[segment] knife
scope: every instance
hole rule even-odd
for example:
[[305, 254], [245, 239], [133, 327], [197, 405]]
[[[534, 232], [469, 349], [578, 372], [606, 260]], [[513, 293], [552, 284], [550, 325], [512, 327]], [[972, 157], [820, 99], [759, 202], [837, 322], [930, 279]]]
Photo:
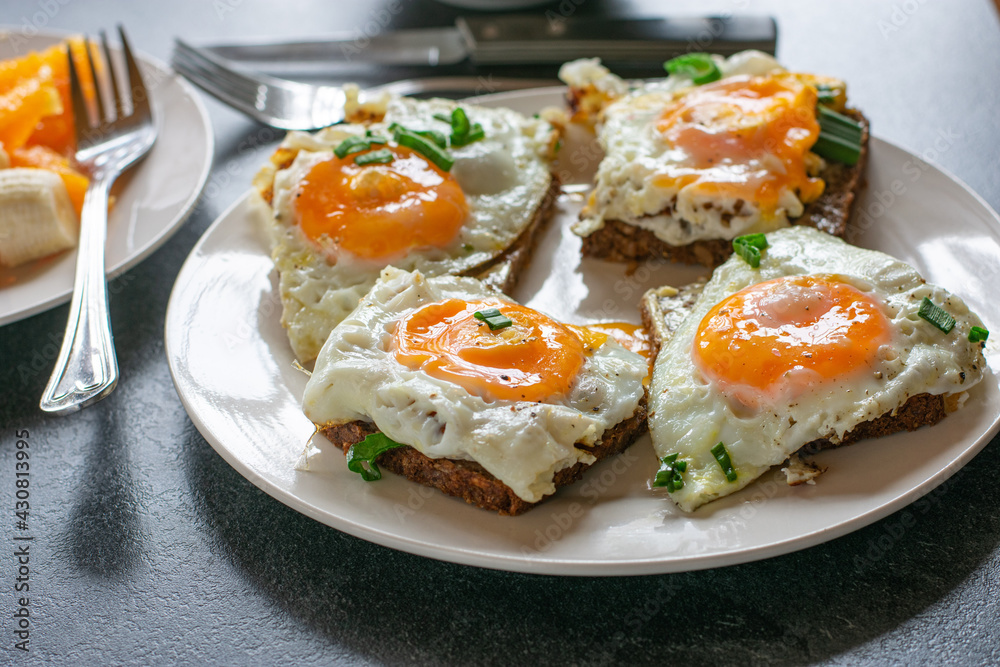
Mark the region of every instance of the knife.
[[663, 61], [687, 52], [704, 51], [726, 55], [754, 48], [774, 55], [777, 38], [777, 25], [772, 17], [751, 15], [706, 17], [609, 19], [602, 17], [582, 17], [552, 18], [538, 14], [458, 18], [454, 26], [390, 31], [369, 35], [360, 31], [301, 41], [254, 41], [211, 45], [206, 48], [227, 59], [264, 66], [299, 64], [354, 64], [443, 66], [467, 63], [474, 65], [553, 65], [584, 57], [599, 57], [606, 63], [653, 63], [658, 69]]

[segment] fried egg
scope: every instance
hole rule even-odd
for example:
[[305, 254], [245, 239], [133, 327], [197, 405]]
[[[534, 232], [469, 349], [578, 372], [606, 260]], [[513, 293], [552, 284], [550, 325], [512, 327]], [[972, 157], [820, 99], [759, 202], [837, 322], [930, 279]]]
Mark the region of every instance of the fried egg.
[[[634, 414], [644, 396], [648, 362], [643, 356], [624, 348], [601, 330], [559, 323], [543, 314], [509, 300], [472, 278], [445, 276], [426, 278], [423, 274], [388, 267], [355, 310], [334, 329], [322, 349], [304, 393], [303, 408], [307, 417], [319, 426], [362, 420], [373, 423], [390, 439], [413, 447], [428, 457], [474, 460], [528, 503], [554, 492], [554, 473], [580, 462], [591, 464], [596, 460], [586, 447], [598, 443], [605, 431]], [[475, 315], [494, 307], [513, 323], [494, 331]]]
[[[387, 264], [430, 275], [471, 273], [493, 261], [529, 227], [552, 182], [548, 157], [555, 140], [554, 130], [544, 121], [525, 118], [513, 111], [462, 105], [470, 122], [482, 125], [483, 139], [447, 149], [455, 163], [444, 169], [427, 156], [394, 140], [393, 123], [415, 132], [434, 131], [447, 136], [453, 129], [446, 119], [458, 105], [449, 100], [418, 100], [398, 97], [390, 99], [380, 122], [334, 126], [312, 134], [293, 132], [285, 138], [275, 158], [279, 164], [267, 166], [257, 178], [258, 187], [270, 193], [272, 257], [279, 274], [284, 323], [295, 355], [302, 363], [314, 359], [331, 329], [354, 309]], [[346, 138], [374, 136], [381, 142], [340, 158], [333, 152]], [[365, 155], [384, 150], [382, 161], [366, 163]]]
[[[945, 397], [945, 409], [960, 406], [968, 390], [980, 381], [986, 365], [981, 343], [969, 339], [971, 330], [984, 325], [960, 298], [924, 281], [913, 267], [880, 252], [857, 248], [809, 227], [793, 227], [767, 234], [768, 244], [756, 270], [736, 254], [716, 270], [693, 308], [657, 356], [650, 388], [650, 432], [658, 458], [676, 456], [685, 468], [679, 475], [683, 485], [668, 494], [682, 509], [690, 511], [711, 500], [733, 493], [811, 442], [824, 438], [837, 445], [854, 427], [896, 410], [921, 393]], [[947, 334], [918, 314], [926, 297], [957, 321]], [[712, 449], [721, 442], [736, 475], [731, 482]]]
[[[803, 214], [805, 205], [821, 197], [826, 184], [818, 175], [826, 163], [810, 150], [821, 132], [816, 113], [818, 84], [835, 98], [835, 107], [843, 109], [844, 82], [826, 77], [787, 72], [772, 56], [750, 50], [725, 59], [714, 57], [723, 78], [695, 87], [689, 78], [674, 76], [644, 85], [603, 108], [599, 139], [605, 155], [599, 166], [592, 195], [573, 231], [585, 237], [603, 226], [605, 220], [615, 220], [646, 229], [668, 244], [680, 246], [703, 240], [729, 239], [748, 233], [765, 232], [784, 227]], [[598, 69], [578, 67], [563, 72], [571, 80], [594, 87]]]

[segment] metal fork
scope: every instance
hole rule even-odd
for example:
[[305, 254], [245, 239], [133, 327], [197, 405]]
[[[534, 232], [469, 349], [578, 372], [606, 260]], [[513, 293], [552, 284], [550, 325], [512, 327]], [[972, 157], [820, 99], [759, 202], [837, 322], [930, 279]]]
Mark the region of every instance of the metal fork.
[[[101, 33], [104, 68], [95, 67], [91, 40], [85, 40], [89, 67], [95, 84], [97, 118], [92, 122], [72, 55], [68, 50], [70, 82], [77, 146], [76, 161], [88, 172], [90, 183], [83, 203], [74, 290], [65, 334], [55, 368], [39, 404], [45, 412], [68, 414], [100, 400], [113, 390], [118, 380], [118, 368], [108, 310], [108, 297], [105, 273], [105, 249], [110, 188], [118, 176], [148, 152], [157, 137], [147, 90], [123, 29], [119, 25], [118, 30], [126, 68], [118, 76], [130, 93], [130, 102], [121, 95], [105, 33]], [[113, 104], [102, 101], [102, 91], [110, 91]]]
[[[310, 131], [343, 122], [346, 97], [341, 86], [318, 85], [282, 79], [258, 73], [239, 72], [230, 61], [203, 49], [196, 48], [176, 38], [172, 64], [175, 69], [207, 93], [263, 124], [280, 129]], [[548, 80], [458, 76], [400, 81], [369, 88], [369, 92], [388, 92], [401, 95], [464, 91], [473, 94], [488, 93], [552, 85], [556, 82]]]

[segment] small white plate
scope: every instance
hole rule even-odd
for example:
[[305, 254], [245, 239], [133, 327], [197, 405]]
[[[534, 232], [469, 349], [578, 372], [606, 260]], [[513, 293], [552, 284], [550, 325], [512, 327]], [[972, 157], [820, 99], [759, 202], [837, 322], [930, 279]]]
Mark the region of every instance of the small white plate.
[[[973, 391], [965, 408], [938, 425], [821, 453], [817, 459], [829, 468], [815, 486], [789, 487], [770, 474], [740, 492], [685, 515], [647, 485], [658, 465], [647, 435], [622, 455], [596, 465], [583, 479], [521, 517], [500, 517], [390, 474], [372, 484], [347, 471], [342, 453], [328, 444], [307, 473], [294, 467], [314, 429], [298, 408], [306, 377], [292, 367], [293, 356], [279, 321], [281, 308], [266, 244], [257, 233], [254, 215], [245, 197], [221, 216], [192, 251], [177, 280], [166, 316], [166, 347], [174, 382], [191, 419], [210, 444], [240, 473], [281, 502], [335, 528], [379, 544], [438, 559], [504, 570], [567, 575], [627, 575], [684, 571], [752, 561], [812, 546], [874, 522], [929, 492], [973, 457], [1000, 428], [1000, 390], [992, 371]], [[991, 296], [1000, 277], [1000, 220], [987, 205], [958, 180], [877, 138], [872, 142], [867, 191], [859, 206], [863, 231], [854, 242], [883, 250], [917, 266], [927, 278], [962, 295], [993, 332], [1000, 332], [1000, 304]], [[686, 266], [641, 265], [629, 275], [621, 265], [579, 258], [580, 241], [566, 229], [580, 204], [566, 195], [515, 297], [568, 321], [638, 320], [636, 305], [642, 293], [651, 286], [686, 283], [705, 270]], [[582, 182], [600, 157], [590, 140], [571, 137], [560, 156], [564, 183]], [[558, 90], [535, 90], [481, 98], [480, 104], [509, 106], [527, 114], [560, 101]], [[987, 348], [990, 366], [1000, 369], [1000, 344], [991, 340]]]
[[[150, 93], [158, 134], [157, 141], [143, 161], [120, 178], [113, 191], [116, 198], [109, 216], [106, 265], [108, 277], [122, 273], [152, 253], [178, 229], [194, 206], [207, 180], [214, 150], [213, 134], [207, 112], [193, 88], [165, 65], [139, 54], [140, 68]], [[67, 301], [73, 290], [76, 250], [70, 250], [12, 269], [0, 267], [0, 325], [19, 320]], [[41, 33], [27, 38], [16, 29], [0, 29], [0, 60], [44, 49], [66, 38], [69, 34]]]

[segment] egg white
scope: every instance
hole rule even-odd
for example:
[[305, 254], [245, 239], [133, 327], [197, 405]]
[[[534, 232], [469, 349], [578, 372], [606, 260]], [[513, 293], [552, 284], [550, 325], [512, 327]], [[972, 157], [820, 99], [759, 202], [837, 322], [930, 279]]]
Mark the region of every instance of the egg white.
[[431, 458], [475, 460], [527, 502], [535, 502], [554, 491], [553, 474], [578, 462], [593, 463], [594, 457], [576, 444], [594, 445], [607, 429], [633, 415], [644, 393], [643, 380], [649, 368], [646, 359], [609, 339], [587, 358], [568, 395], [539, 402], [483, 399], [458, 385], [403, 366], [392, 356], [391, 345], [397, 321], [425, 304], [451, 298], [470, 300], [497, 295], [476, 279], [445, 276], [426, 278], [419, 272], [406, 272], [389, 266], [355, 310], [334, 329], [320, 353], [303, 397], [303, 411], [317, 425], [344, 423], [357, 420], [372, 422], [391, 439], [411, 446]]
[[[981, 380], [986, 365], [981, 344], [968, 342], [969, 329], [983, 324], [961, 299], [941, 288], [926, 283], [912, 267], [881, 252], [857, 248], [809, 227], [793, 227], [767, 234], [769, 245], [757, 270], [735, 255], [716, 269], [695, 306], [657, 356], [650, 388], [650, 433], [659, 458], [675, 453], [687, 463], [683, 487], [669, 495], [681, 508], [690, 511], [711, 500], [735, 492], [812, 441], [825, 438], [836, 444], [852, 428], [901, 407], [912, 396], [927, 393], [934, 395], [961, 395]], [[884, 304], [893, 334], [891, 341], [882, 347], [872, 372], [836, 381], [779, 404], [766, 405], [756, 412], [738, 408], [698, 371], [692, 358], [692, 344], [702, 319], [715, 304], [743, 288], [778, 277], [810, 274], [833, 274]], [[953, 330], [946, 335], [916, 314], [925, 296], [958, 320]], [[739, 478], [729, 483], [709, 450], [720, 441], [725, 444]]]
[[357, 305], [359, 299], [370, 289], [387, 262], [366, 260], [344, 252], [332, 262], [324, 257], [296, 224], [293, 202], [296, 187], [316, 164], [330, 158], [333, 149], [348, 136], [363, 135], [368, 130], [391, 138], [388, 127], [393, 121], [413, 130], [435, 129], [449, 135], [450, 124], [434, 118], [434, 114], [450, 115], [455, 106], [463, 106], [471, 121], [480, 123], [486, 132], [483, 140], [449, 150], [456, 160], [451, 170], [466, 196], [469, 214], [457, 238], [445, 248], [418, 248], [391, 263], [407, 270], [418, 269], [427, 275], [463, 274], [498, 257], [529, 226], [552, 181], [547, 155], [553, 139], [553, 128], [543, 121], [526, 118], [508, 109], [491, 109], [445, 100], [420, 100], [396, 97], [389, 99], [383, 122], [368, 125], [352, 124], [333, 126], [313, 134], [290, 132], [281, 147], [298, 152], [291, 164], [273, 175], [272, 257], [280, 276], [280, 293], [283, 305], [282, 319], [295, 355], [302, 363], [314, 359], [331, 329]]

